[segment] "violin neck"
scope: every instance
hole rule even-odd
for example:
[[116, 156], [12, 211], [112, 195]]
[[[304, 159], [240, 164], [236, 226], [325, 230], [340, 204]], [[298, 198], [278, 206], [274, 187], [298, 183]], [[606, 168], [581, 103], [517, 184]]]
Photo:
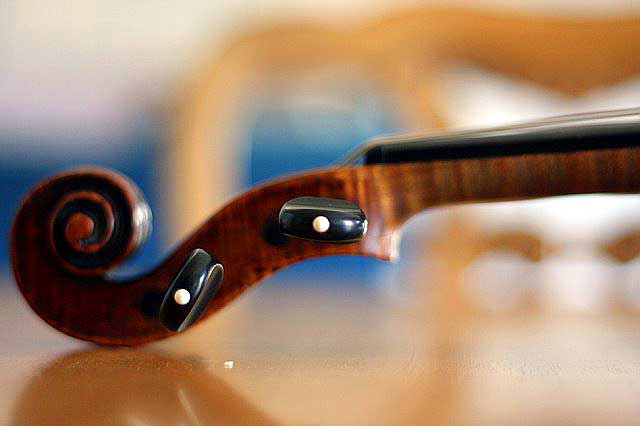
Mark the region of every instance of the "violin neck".
[[368, 197], [363, 197], [365, 206], [375, 209], [383, 208], [385, 217], [390, 217], [393, 223], [400, 224], [424, 209], [451, 204], [525, 199], [574, 194], [615, 193], [640, 193], [640, 109], [615, 112], [566, 117], [506, 128], [419, 138], [406, 138], [375, 142], [366, 146], [347, 160], [347, 164], [368, 166], [354, 169], [367, 169]]

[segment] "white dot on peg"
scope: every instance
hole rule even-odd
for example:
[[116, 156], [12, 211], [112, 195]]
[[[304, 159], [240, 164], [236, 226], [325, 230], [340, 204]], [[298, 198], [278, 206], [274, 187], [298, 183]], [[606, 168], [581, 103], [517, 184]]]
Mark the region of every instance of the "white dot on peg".
[[330, 227], [330, 223], [327, 217], [323, 216], [318, 216], [313, 219], [312, 225], [314, 230], [319, 233], [323, 233], [327, 231]]
[[178, 289], [174, 294], [174, 299], [177, 304], [182, 305], [186, 305], [190, 300], [191, 296], [189, 292], [185, 289]]

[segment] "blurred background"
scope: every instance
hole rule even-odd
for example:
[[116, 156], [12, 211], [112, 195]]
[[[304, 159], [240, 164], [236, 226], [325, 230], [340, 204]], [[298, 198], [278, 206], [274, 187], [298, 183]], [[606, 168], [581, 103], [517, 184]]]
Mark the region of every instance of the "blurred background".
[[[1, 298], [0, 373], [8, 384], [0, 394], [0, 419], [17, 424], [38, 423], [24, 414], [59, 387], [61, 373], [106, 364], [110, 378], [96, 384], [116, 393], [131, 376], [111, 355], [68, 357], [68, 352], [89, 348], [49, 329], [29, 311], [15, 289], [8, 259], [8, 233], [21, 198], [38, 182], [65, 168], [90, 164], [111, 167], [130, 177], [143, 191], [155, 216], [151, 240], [120, 273], [126, 275], [151, 269], [205, 219], [235, 195], [272, 178], [334, 163], [366, 140], [385, 135], [501, 125], [560, 114], [637, 106], [640, 98], [640, 3], [620, 0], [346, 1], [141, 2], [65, 1], [47, 5], [41, 2], [5, 0], [0, 6], [0, 290]], [[397, 264], [350, 257], [311, 260], [282, 271], [197, 330], [150, 348], [172, 361], [152, 360], [148, 376], [162, 382], [163, 402], [126, 398], [121, 411], [109, 410], [104, 424], [161, 424], [170, 417], [157, 414], [178, 406], [185, 424], [208, 424], [211, 412], [243, 407], [247, 423], [322, 424], [633, 424], [640, 414], [640, 333], [636, 330], [640, 314], [640, 198], [635, 196], [581, 196], [441, 209], [420, 215], [406, 225]], [[46, 405], [52, 418], [77, 415], [99, 424], [86, 409], [100, 401], [71, 404], [74, 392]], [[194, 374], [166, 376], [165, 364], [214, 376], [216, 385], [203, 388]], [[175, 385], [198, 392], [186, 398]], [[141, 423], [121, 421], [128, 416], [145, 420]], [[125, 358], [139, 367], [136, 353]], [[188, 414], [194, 398], [199, 409]]]

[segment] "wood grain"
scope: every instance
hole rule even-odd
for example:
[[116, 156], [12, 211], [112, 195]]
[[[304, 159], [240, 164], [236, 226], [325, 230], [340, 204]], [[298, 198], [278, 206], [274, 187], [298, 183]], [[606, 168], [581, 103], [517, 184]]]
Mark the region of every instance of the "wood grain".
[[[388, 260], [396, 258], [400, 228], [410, 217], [430, 207], [460, 203], [523, 199], [571, 194], [596, 193], [637, 193], [640, 189], [640, 177], [636, 170], [640, 160], [640, 147], [607, 150], [541, 154], [520, 156], [342, 168], [315, 171], [279, 180], [254, 189], [234, 200], [207, 221], [156, 269], [143, 277], [125, 282], [115, 282], [103, 275], [89, 276], [75, 274], [62, 266], [48, 243], [49, 216], [57, 198], [68, 195], [47, 193], [57, 178], [40, 187], [27, 198], [14, 223], [11, 250], [14, 272], [20, 289], [31, 306], [46, 322], [69, 335], [102, 344], [115, 345], [134, 345], [169, 337], [172, 333], [162, 327], [148, 306], [153, 297], [163, 293], [187, 256], [195, 248], [205, 249], [219, 260], [225, 268], [225, 278], [220, 290], [203, 315], [203, 319], [222, 308], [273, 272], [308, 258], [343, 254], [371, 256]], [[283, 238], [273, 239], [274, 221], [281, 206], [290, 199], [302, 196], [315, 196], [344, 199], [358, 204], [365, 212], [369, 221], [368, 235], [360, 242], [351, 244], [326, 244]]]

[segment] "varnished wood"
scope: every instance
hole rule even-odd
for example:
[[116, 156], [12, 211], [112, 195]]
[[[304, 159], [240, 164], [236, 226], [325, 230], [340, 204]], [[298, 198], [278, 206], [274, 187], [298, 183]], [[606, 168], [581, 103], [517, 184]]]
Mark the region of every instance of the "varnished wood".
[[89, 275], [103, 274], [118, 265], [140, 246], [146, 240], [151, 228], [150, 210], [137, 187], [125, 177], [107, 170], [91, 169], [79, 169], [59, 175], [57, 179], [41, 184], [32, 194], [40, 194], [40, 202], [44, 204], [41, 214], [47, 214], [47, 242], [55, 259], [66, 269], [74, 273]]
[[[458, 203], [498, 201], [583, 193], [635, 193], [640, 191], [640, 175], [636, 172], [640, 159], [640, 147], [564, 153], [546, 153], [518, 156], [340, 168], [316, 171], [279, 180], [254, 189], [234, 200], [207, 221], [156, 269], [143, 277], [125, 282], [115, 282], [103, 275], [83, 276], [71, 273], [62, 266], [48, 243], [48, 222], [56, 197], [67, 195], [47, 193], [47, 189], [60, 177], [36, 189], [26, 200], [15, 221], [12, 233], [12, 261], [17, 282], [30, 306], [49, 324], [72, 336], [102, 344], [117, 345], [135, 345], [167, 337], [171, 335], [145, 307], [164, 292], [189, 253], [196, 248], [203, 248], [217, 258], [225, 268], [224, 283], [202, 318], [207, 317], [225, 306], [271, 273], [306, 258], [343, 254], [356, 254], [388, 259], [396, 258], [399, 231], [406, 220], [427, 208]], [[274, 240], [268, 237], [279, 210], [286, 201], [300, 196], [315, 196], [348, 200], [360, 206], [370, 220], [367, 236], [358, 243], [333, 245], [290, 239]], [[79, 179], [107, 173], [98, 170], [79, 171]]]
[[[84, 245], [80, 244], [80, 243], [90, 237], [95, 227], [94, 221], [87, 215], [83, 213], [75, 213], [70, 219], [65, 230], [65, 238], [69, 241], [74, 243], [74, 248], [81, 250], [85, 249]], [[92, 250], [92, 247], [87, 249]]]

